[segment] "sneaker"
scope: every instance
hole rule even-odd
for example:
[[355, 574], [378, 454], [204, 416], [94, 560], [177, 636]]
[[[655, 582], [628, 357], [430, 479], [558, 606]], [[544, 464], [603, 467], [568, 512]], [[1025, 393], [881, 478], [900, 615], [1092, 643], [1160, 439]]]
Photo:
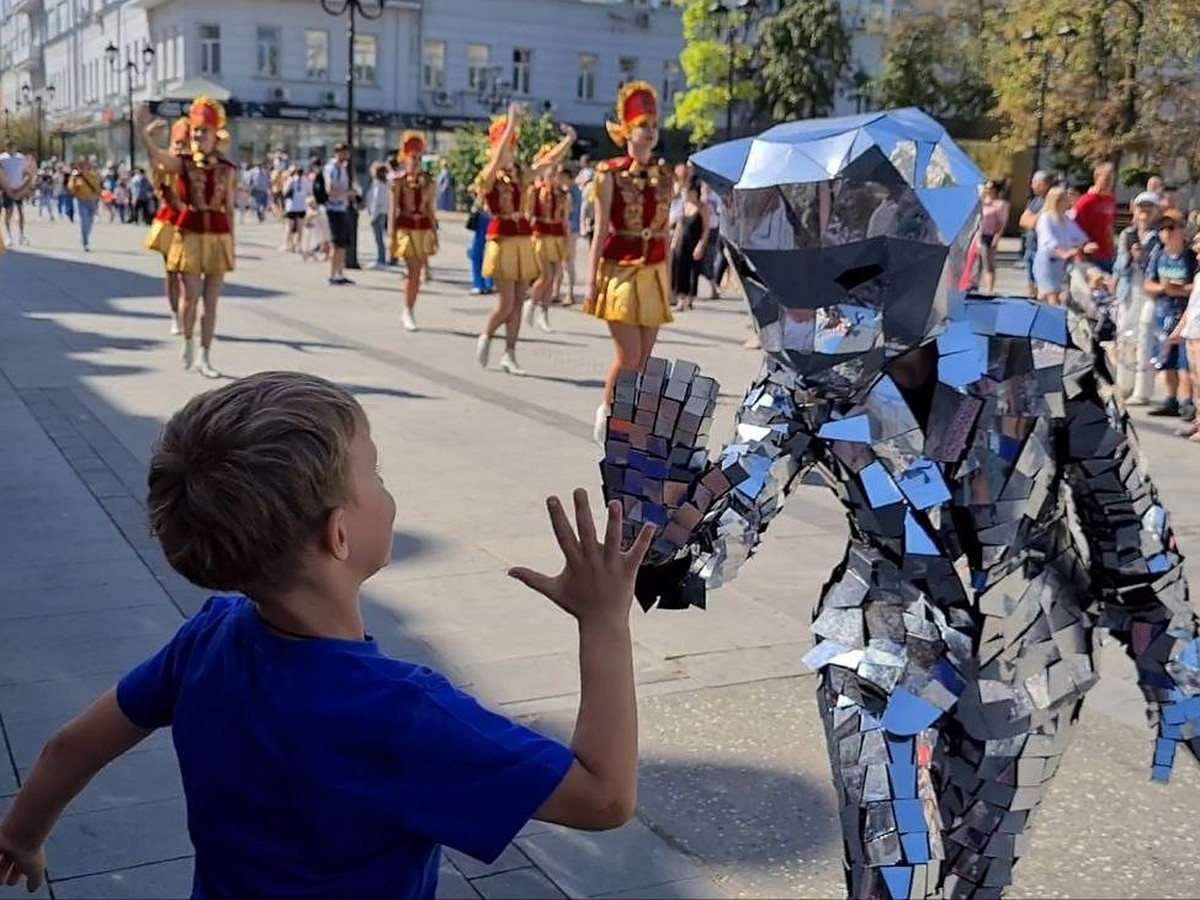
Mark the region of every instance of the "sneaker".
[[405, 331], [414, 332], [418, 331], [418, 327], [412, 312], [411, 310], [405, 309], [402, 314], [402, 324]]
[[1183, 420], [1191, 422], [1195, 417], [1196, 408], [1193, 402], [1189, 400], [1179, 403], [1180, 416]]
[[182, 342], [181, 357], [182, 364], [185, 371], [190, 370], [193, 366], [195, 355], [195, 346], [194, 339], [185, 338]]
[[519, 365], [516, 360], [514, 351], [506, 350], [502, 356], [499, 364], [501, 369], [511, 375], [516, 376], [524, 376], [526, 373]]
[[1176, 418], [1180, 416], [1180, 412], [1179, 405], [1176, 399], [1171, 398], [1166, 400], [1159, 406], [1148, 411], [1148, 416], [1159, 417], [1172, 417]]
[[594, 441], [604, 447], [607, 429], [607, 424], [610, 413], [610, 407], [606, 404], [601, 404], [596, 411], [594, 420], [593, 437]]
[[538, 328], [545, 333], [553, 333], [554, 329], [550, 326], [548, 315], [548, 310], [544, 307], [538, 306], [535, 315], [535, 321]]
[[1197, 432], [1197, 424], [1194, 422], [1186, 422], [1175, 430], [1174, 434], [1179, 437], [1189, 438]]
[[198, 372], [204, 377], [212, 379], [221, 378], [220, 373], [210, 363], [208, 349], [202, 348], [198, 368]]
[[477, 295], [475, 296], [481, 295], [484, 293], [483, 289], [476, 287], [472, 287], [469, 291], [469, 295]]
[[338, 278], [338, 283], [344, 285], [353, 285], [356, 283], [349, 278], [343, 275]]
[[378, 271], [387, 269], [388, 267], [386, 263], [377, 262], [372, 265], [372, 269]]
[[177, 314], [173, 314], [171, 318], [170, 334], [173, 336], [179, 336], [182, 332], [179, 318]]
[[487, 368], [490, 350], [490, 346], [492, 338], [485, 334], [481, 334], [478, 339], [477, 343], [476, 356], [477, 361], [481, 367]]
[[333, 277], [328, 278], [329, 286], [339, 286], [345, 283], [341, 280]]

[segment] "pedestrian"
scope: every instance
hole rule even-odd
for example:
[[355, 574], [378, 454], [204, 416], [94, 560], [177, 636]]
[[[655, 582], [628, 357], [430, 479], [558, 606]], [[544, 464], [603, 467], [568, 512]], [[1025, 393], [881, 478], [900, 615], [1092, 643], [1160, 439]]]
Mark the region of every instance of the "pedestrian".
[[1068, 214], [1070, 209], [1065, 188], [1055, 185], [1046, 195], [1044, 207], [1038, 217], [1036, 226], [1037, 236], [1037, 248], [1034, 263], [1034, 274], [1039, 299], [1051, 305], [1059, 305], [1066, 285], [1068, 263], [1079, 258], [1088, 242], [1087, 236]]
[[71, 172], [68, 182], [68, 189], [72, 196], [75, 208], [78, 212], [82, 247], [85, 252], [89, 252], [91, 236], [103, 191], [101, 177], [87, 157], [81, 157]]
[[709, 281], [710, 287], [709, 299], [721, 300], [721, 287], [726, 271], [726, 259], [721, 247], [721, 233], [723, 210], [723, 205], [718, 194], [705, 183], [701, 183], [701, 204], [708, 208], [710, 229], [706, 245], [705, 257], [701, 264], [700, 273]]
[[636, 573], [654, 533], [647, 525], [625, 551], [620, 504], [610, 504], [600, 536], [584, 490], [574, 492], [575, 528], [556, 496], [546, 502], [566, 566], [555, 578], [520, 566], [508, 573], [577, 620], [581, 699], [570, 748], [484, 707], [436, 671], [385, 656], [363, 626], [362, 582], [391, 562], [396, 503], [382, 481], [367, 416], [350, 392], [312, 375], [265, 371], [199, 396], [169, 420], [151, 456], [148, 503], [151, 528], [172, 568], [198, 585], [218, 585], [237, 594], [211, 597], [158, 654], [139, 665], [50, 740], [0, 824], [0, 874], [35, 891], [44, 883], [47, 840], [62, 812], [97, 773], [162, 727], [172, 730], [195, 852], [194, 895], [209, 897], [435, 897], [443, 845], [488, 862], [495, 860], [531, 818], [592, 831], [616, 828], [630, 819], [635, 808], [638, 761], [637, 707], [629, 619]]
[[436, 210], [442, 212], [450, 212], [456, 209], [456, 185], [447, 160], [440, 160], [436, 189]]
[[[1200, 278], [1194, 278], [1187, 304], [1178, 324], [1167, 339], [1172, 343], [1183, 342], [1183, 356], [1187, 364], [1191, 393], [1187, 399], [1190, 400], [1190, 410], [1181, 409], [1181, 418], [1185, 420], [1175, 434], [1187, 438], [1194, 442], [1200, 443], [1200, 429], [1197, 424], [1196, 415], [1197, 400], [1200, 400]], [[1192, 250], [1194, 254], [1200, 254], [1200, 234], [1193, 239]], [[1191, 415], [1185, 415], [1190, 411]]]
[[36, 175], [34, 160], [18, 150], [12, 139], [6, 139], [3, 145], [4, 149], [0, 154], [0, 167], [3, 171], [7, 186], [2, 201], [4, 216], [4, 227], [9, 244], [14, 243], [12, 227], [13, 214], [16, 213], [18, 230], [15, 242], [25, 246], [29, 243], [25, 233], [25, 218], [24, 203], [30, 196], [35, 187]]
[[482, 273], [490, 218], [481, 198], [475, 197], [473, 201], [473, 210], [468, 214], [467, 229], [472, 232], [472, 239], [468, 251], [472, 280], [471, 294], [476, 295], [492, 294], [495, 289], [493, 281]]
[[403, 169], [390, 183], [388, 214], [388, 244], [394, 257], [404, 261], [406, 273], [402, 327], [411, 333], [418, 330], [415, 318], [415, 308], [423, 275], [427, 272], [428, 261], [437, 251], [437, 218], [435, 210], [435, 184], [431, 176], [421, 167], [426, 145], [423, 136], [416, 132], [407, 132], [402, 136], [400, 152]]
[[376, 248], [376, 260], [373, 266], [376, 270], [386, 268], [388, 259], [387, 238], [389, 228], [388, 223], [389, 219], [388, 210], [390, 195], [388, 184], [386, 166], [379, 164], [372, 169], [372, 180], [365, 200]]
[[302, 249], [302, 258], [307, 262], [319, 255], [322, 261], [329, 262], [332, 253], [331, 234], [328, 218], [325, 208], [319, 204], [315, 196], [311, 195], [306, 200], [307, 205], [304, 222], [304, 237]]
[[1160, 338], [1154, 359], [1155, 368], [1162, 373], [1166, 395], [1161, 405], [1147, 411], [1150, 416], [1190, 419], [1193, 413], [1190, 376], [1187, 369], [1186, 346], [1180, 341], [1170, 341], [1169, 336], [1176, 332], [1188, 302], [1197, 270], [1197, 256], [1189, 246], [1182, 221], [1172, 213], [1161, 214], [1158, 225], [1160, 245], [1147, 266], [1144, 289], [1156, 302], [1156, 332]]
[[1117, 363], [1118, 383], [1127, 397], [1128, 406], [1145, 406], [1150, 404], [1154, 376], [1153, 357], [1156, 344], [1154, 335], [1155, 301], [1147, 296], [1143, 288], [1147, 265], [1159, 246], [1158, 223], [1160, 204], [1158, 195], [1146, 190], [1136, 196], [1132, 204], [1133, 221], [1117, 238], [1117, 254], [1115, 262], [1117, 314]]
[[353, 187], [349, 171], [349, 147], [340, 141], [334, 148], [335, 158], [326, 163], [322, 171], [324, 191], [326, 195], [324, 206], [328, 220], [331, 244], [329, 285], [353, 285], [352, 280], [345, 276], [346, 252], [352, 238], [353, 217], [350, 209]]
[[1116, 199], [1114, 194], [1115, 170], [1112, 163], [1106, 162], [1096, 166], [1093, 172], [1093, 183], [1074, 205], [1075, 221], [1087, 236], [1088, 243], [1096, 246], [1084, 252], [1088, 261], [1108, 274], [1112, 273], [1116, 253], [1114, 241], [1116, 230]]
[[496, 304], [477, 341], [476, 361], [486, 368], [494, 335], [503, 326], [505, 330], [505, 350], [500, 361], [500, 368], [511, 375], [525, 375], [515, 358], [522, 317], [522, 306], [528, 286], [541, 273], [532, 238], [532, 225], [524, 210], [531, 178], [537, 178], [544, 170], [557, 166], [573, 145], [574, 133], [564, 127], [564, 137], [553, 149], [534, 160], [531, 171], [526, 171], [516, 158], [516, 149], [523, 113], [521, 105], [515, 102], [509, 106], [508, 115], [494, 120], [489, 130], [489, 158], [477, 181], [477, 190], [490, 215], [483, 267], [483, 275], [494, 280], [498, 294]]
[[198, 372], [209, 379], [221, 377], [211, 362], [211, 348], [215, 335], [219, 300], [226, 274], [235, 269], [234, 220], [238, 167], [222, 155], [221, 148], [229, 143], [224, 106], [219, 101], [201, 96], [189, 108], [190, 151], [174, 156], [157, 146], [153, 135], [167, 126], [161, 119], [151, 121], [145, 106], [139, 110], [138, 119], [145, 147], [155, 167], [177, 176], [179, 212], [175, 220], [176, 230], [167, 259], [168, 267], [182, 274], [184, 289], [180, 309], [182, 335], [181, 358], [184, 370], [190, 370], [196, 360], [194, 330], [198, 313], [203, 306]]
[[672, 191], [671, 170], [651, 156], [659, 138], [658, 95], [648, 82], [634, 80], [621, 87], [617, 99], [618, 123], [607, 123], [609, 134], [627, 155], [601, 163], [596, 175], [595, 232], [588, 263], [584, 311], [606, 321], [614, 345], [614, 358], [607, 376], [601, 403], [595, 414], [593, 437], [602, 443], [617, 377], [621, 372], [642, 371], [654, 348], [659, 327], [672, 321], [667, 259], [668, 220]]
[[[576, 177], [568, 170], [564, 170], [565, 178], [569, 180], [570, 213], [568, 219], [567, 253], [565, 262], [560, 268], [553, 289], [553, 302], [569, 307], [576, 302], [576, 262], [583, 224], [584, 206], [584, 192], [579, 185]], [[566, 281], [566, 288], [565, 300], [562, 291], [562, 282]]]
[[980, 287], [981, 293], [988, 296], [995, 294], [996, 258], [1000, 240], [1007, 225], [1009, 216], [1009, 205], [1001, 195], [999, 185], [993, 180], [989, 179], [984, 186], [981, 207], [980, 227], [976, 237], [981, 272]]
[[[175, 222], [182, 208], [179, 199], [177, 174], [160, 168], [155, 168], [154, 188], [158, 196], [159, 207], [145, 243], [147, 249], [162, 256], [165, 268], [165, 289], [172, 320], [170, 330], [172, 336], [181, 336], [180, 302], [184, 287], [182, 273], [172, 264], [170, 253], [176, 231]], [[168, 153], [176, 158], [189, 151], [191, 128], [189, 119], [185, 117], [177, 120], [170, 128]]]
[[302, 253], [302, 241], [308, 204], [313, 195], [312, 181], [305, 174], [299, 165], [289, 167], [283, 178], [282, 197], [286, 227], [284, 247], [287, 252]]
[[674, 301], [673, 309], [677, 311], [691, 310], [698, 293], [698, 284], [711, 237], [711, 207], [703, 201], [701, 187], [698, 181], [693, 181], [684, 187], [681, 200], [680, 216], [672, 230], [670, 266], [672, 291]]

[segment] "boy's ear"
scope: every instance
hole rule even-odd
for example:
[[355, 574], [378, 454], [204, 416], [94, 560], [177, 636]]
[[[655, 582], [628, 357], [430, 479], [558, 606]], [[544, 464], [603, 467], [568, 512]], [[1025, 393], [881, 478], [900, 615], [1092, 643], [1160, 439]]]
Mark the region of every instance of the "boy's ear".
[[345, 524], [345, 516], [343, 507], [336, 507], [328, 515], [320, 537], [322, 550], [340, 561], [344, 561], [348, 558], [350, 550], [348, 533]]

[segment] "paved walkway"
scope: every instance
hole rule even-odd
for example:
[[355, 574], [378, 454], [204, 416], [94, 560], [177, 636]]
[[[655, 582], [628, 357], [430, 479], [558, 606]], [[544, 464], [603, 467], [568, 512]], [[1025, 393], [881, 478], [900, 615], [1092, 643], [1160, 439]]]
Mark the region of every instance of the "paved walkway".
[[[394, 565], [366, 586], [368, 624], [388, 652], [438, 667], [489, 703], [550, 733], [568, 735], [578, 686], [572, 624], [546, 603], [502, 575], [510, 564], [552, 565], [555, 553], [543, 520], [542, 495], [598, 482], [589, 426], [610, 351], [600, 328], [574, 311], [554, 312], [555, 334], [533, 335], [520, 352], [526, 380], [477, 369], [470, 356], [488, 300], [465, 294], [464, 230], [447, 225], [433, 285], [418, 310], [424, 332], [412, 336], [398, 329], [398, 275], [363, 271], [355, 288], [326, 289], [322, 268], [277, 254], [278, 229], [247, 225], [237, 274], [223, 303], [215, 363], [231, 376], [265, 368], [307, 368], [352, 386], [372, 416], [386, 476], [399, 501]], [[161, 420], [209, 382], [179, 370], [154, 259], [140, 249], [141, 229], [101, 226], [92, 255], [80, 254], [66, 225], [33, 224], [32, 245], [0, 259], [0, 583], [0, 719], [8, 760], [0, 752], [0, 810], [55, 728], [166, 639], [204, 597], [167, 568], [147, 533], [143, 503], [145, 464]], [[843, 521], [829, 496], [805, 487], [774, 526], [761, 556], [703, 612], [655, 613], [635, 619], [644, 758], [638, 820], [615, 832], [592, 836], [534, 824], [490, 867], [447, 853], [442, 897], [596, 897], [834, 896], [840, 892], [840, 840], [810, 677], [801, 666], [813, 600], [844, 540]], [[1146, 782], [1150, 743], [1124, 661], [1109, 653], [1078, 742], [1047, 802], [1013, 896], [1188, 896], [1200, 877], [1191, 823], [1200, 795], [1196, 767], [1183, 760], [1177, 783], [1162, 789]], [[160, 733], [98, 777], [60, 823], [49, 846], [53, 897], [185, 897], [192, 868], [180, 786], [168, 736]], [[757, 355], [741, 349], [747, 319], [737, 302], [704, 302], [663, 334], [662, 353], [697, 360], [721, 381], [730, 404], [757, 369]], [[1171, 438], [1165, 425], [1147, 421], [1144, 441], [1188, 548], [1200, 530], [1194, 447]]]

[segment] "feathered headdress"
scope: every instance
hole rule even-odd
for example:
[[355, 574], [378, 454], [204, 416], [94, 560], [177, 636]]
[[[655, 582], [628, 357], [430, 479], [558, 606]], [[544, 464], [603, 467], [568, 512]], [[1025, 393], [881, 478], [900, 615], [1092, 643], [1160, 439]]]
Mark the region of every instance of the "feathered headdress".
[[613, 141], [619, 146], [624, 146], [631, 131], [638, 126], [658, 122], [658, 94], [652, 85], [644, 81], [632, 81], [623, 85], [618, 93], [616, 104], [618, 122], [605, 122], [606, 128]]
[[200, 97], [195, 100], [190, 108], [188, 119], [191, 127], [204, 127], [213, 131], [216, 137], [218, 150], [229, 146], [230, 136], [226, 128], [227, 124], [226, 112], [223, 105], [215, 99], [206, 97]]
[[414, 131], [406, 131], [402, 136], [400, 144], [400, 154], [402, 158], [407, 159], [424, 156], [426, 148], [426, 141], [421, 133]]
[[189, 143], [191, 123], [189, 119], [185, 117], [181, 117], [175, 121], [171, 127], [169, 140], [172, 146], [178, 143], [188, 144]]

